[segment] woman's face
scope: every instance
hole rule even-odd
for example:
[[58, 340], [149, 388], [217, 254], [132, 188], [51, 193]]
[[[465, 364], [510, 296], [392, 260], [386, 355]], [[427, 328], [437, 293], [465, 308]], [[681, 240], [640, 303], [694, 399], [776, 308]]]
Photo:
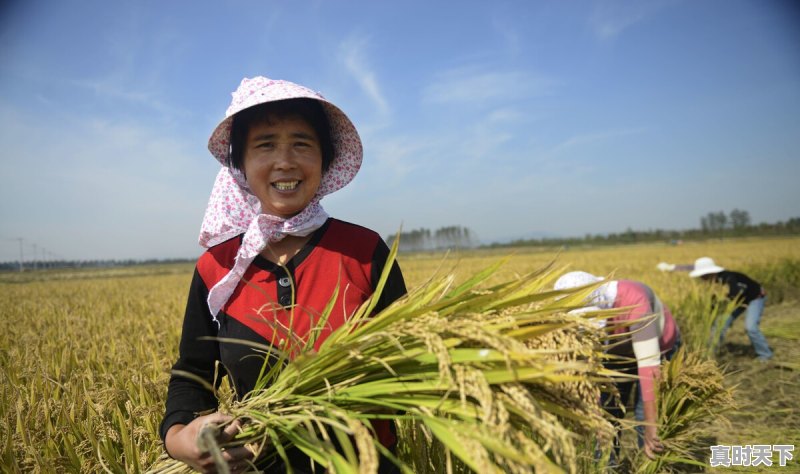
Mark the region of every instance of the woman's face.
[[256, 123], [250, 126], [244, 148], [244, 171], [248, 185], [261, 204], [261, 212], [284, 218], [289, 218], [301, 212], [309, 203], [315, 195], [320, 184], [322, 172], [322, 156], [320, 144], [316, 132], [303, 118], [290, 116], [285, 118], [275, 119], [269, 123]]

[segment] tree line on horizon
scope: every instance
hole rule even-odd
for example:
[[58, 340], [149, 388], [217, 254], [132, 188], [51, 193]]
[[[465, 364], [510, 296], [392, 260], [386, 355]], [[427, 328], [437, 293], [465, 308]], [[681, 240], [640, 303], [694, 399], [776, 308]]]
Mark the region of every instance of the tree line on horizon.
[[33, 271], [59, 269], [98, 268], [154, 265], [184, 263], [188, 264], [196, 262], [197, 258], [165, 258], [163, 259], [109, 259], [75, 260], [64, 259], [52, 260], [40, 260], [10, 261], [0, 262], [0, 271]]
[[722, 239], [731, 237], [800, 235], [800, 216], [773, 223], [766, 223], [752, 224], [749, 212], [744, 210], [734, 209], [727, 214], [722, 211], [710, 212], [700, 218], [700, 227], [682, 230], [653, 229], [649, 230], [634, 230], [629, 227], [625, 232], [604, 234], [587, 234], [582, 237], [564, 237], [533, 239], [520, 239], [505, 243], [494, 243], [482, 246], [489, 248], [523, 246], [560, 246], [583, 245], [607, 245], [641, 243], [665, 242], [676, 244], [684, 241], [695, 240]]
[[[447, 226], [434, 230], [423, 228], [401, 232], [399, 251], [404, 252], [445, 250], [450, 249], [495, 248], [522, 246], [564, 246], [587, 245], [608, 245], [661, 242], [677, 244], [682, 241], [716, 239], [722, 239], [731, 237], [800, 235], [800, 216], [773, 223], [752, 224], [748, 211], [735, 209], [726, 214], [722, 211], [710, 212], [700, 218], [700, 227], [686, 230], [669, 230], [659, 229], [642, 231], [629, 228], [625, 232], [604, 234], [587, 234], [582, 237], [554, 237], [535, 239], [519, 239], [504, 243], [481, 244], [476, 233], [465, 226]], [[166, 258], [141, 260], [128, 259], [86, 260], [12, 261], [0, 262], [0, 271], [43, 270], [65, 268], [90, 268], [179, 263], [192, 263], [197, 260], [193, 258]], [[386, 237], [387, 244], [391, 246], [397, 235], [393, 234]]]

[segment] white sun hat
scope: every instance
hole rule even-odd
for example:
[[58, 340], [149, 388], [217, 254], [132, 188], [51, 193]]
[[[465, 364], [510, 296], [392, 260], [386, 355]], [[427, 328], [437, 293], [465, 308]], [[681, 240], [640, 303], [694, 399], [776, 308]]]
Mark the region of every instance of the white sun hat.
[[[564, 290], [586, 286], [598, 283], [606, 279], [589, 273], [584, 271], [573, 271], [565, 274], [558, 278], [554, 285], [554, 290]], [[587, 303], [591, 305], [606, 309], [613, 307], [617, 292], [617, 281], [608, 281], [594, 290], [587, 299]]]
[[709, 274], [719, 273], [725, 270], [723, 267], [716, 265], [712, 258], [708, 257], [701, 257], [696, 260], [694, 264], [694, 268], [689, 274], [690, 277], [694, 278]]
[[558, 278], [554, 285], [554, 290], [562, 290], [585, 286], [605, 280], [601, 277], [596, 276], [584, 271], [573, 271], [565, 274]]

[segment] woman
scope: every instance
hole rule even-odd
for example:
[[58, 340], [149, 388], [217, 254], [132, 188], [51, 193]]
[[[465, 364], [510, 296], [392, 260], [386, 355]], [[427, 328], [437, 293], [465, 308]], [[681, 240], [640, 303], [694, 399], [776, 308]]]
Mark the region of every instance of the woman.
[[[635, 358], [635, 363], [611, 362], [606, 366], [621, 372], [631, 373], [635, 370], [638, 375], [638, 387], [635, 393], [635, 416], [638, 421], [645, 421], [643, 429], [639, 429], [640, 443], [649, 459], [662, 451], [663, 447], [657, 433], [658, 414], [654, 381], [659, 378], [662, 353], [668, 360], [679, 344], [680, 336], [678, 328], [669, 310], [655, 295], [652, 289], [643, 283], [629, 280], [614, 280], [601, 284], [589, 297], [589, 304], [603, 309], [620, 308], [630, 308], [608, 320], [615, 334], [630, 333], [630, 338], [608, 350], [615, 355]], [[582, 271], [574, 271], [561, 276], [555, 283], [555, 290], [564, 290], [599, 283], [605, 279]], [[608, 412], [617, 418], [624, 418], [624, 410], [610, 402], [608, 394], [604, 393], [601, 402]], [[626, 403], [634, 389], [635, 381], [617, 383], [621, 401]], [[619, 449], [618, 438], [615, 442], [615, 452]]]
[[[319, 200], [349, 183], [358, 171], [362, 158], [362, 145], [355, 127], [343, 112], [314, 91], [290, 82], [257, 77], [243, 80], [235, 92], [225, 117], [209, 138], [209, 150], [222, 165], [213, 188], [201, 230], [200, 244], [208, 248], [197, 263], [186, 307], [178, 359], [172, 369], [191, 372], [211, 384], [220, 384], [216, 372], [226, 375], [240, 397], [253, 389], [265, 358], [247, 346], [208, 338], [228, 338], [286, 347], [306, 339], [335, 292], [338, 299], [314, 346], [318, 346], [372, 295], [390, 251], [379, 235], [368, 229], [328, 217]], [[214, 465], [208, 453], [198, 450], [196, 440], [201, 426], [231, 420], [222, 413], [197, 416], [217, 410], [217, 400], [203, 385], [192, 379], [173, 375], [170, 380], [165, 413], [160, 432], [168, 454], [203, 472], [214, 472]], [[394, 264], [378, 305], [377, 312], [407, 292], [400, 269]], [[226, 450], [224, 456], [233, 471], [245, 468], [253, 455], [245, 447]], [[391, 448], [395, 441], [391, 423], [374, 423], [379, 442]], [[310, 469], [309, 459], [295, 449], [288, 454], [295, 473]], [[233, 437], [240, 426], [233, 422], [219, 434], [220, 443]], [[286, 467], [281, 460], [265, 467], [268, 472], [285, 472]]]

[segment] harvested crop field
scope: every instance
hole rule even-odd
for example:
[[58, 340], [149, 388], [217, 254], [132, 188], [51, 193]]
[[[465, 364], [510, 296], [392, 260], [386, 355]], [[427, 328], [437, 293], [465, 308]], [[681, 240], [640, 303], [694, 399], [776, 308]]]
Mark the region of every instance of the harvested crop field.
[[[0, 305], [6, 328], [0, 335], [0, 471], [14, 472], [144, 472], [164, 454], [157, 434], [171, 365], [177, 353], [184, 304], [192, 270], [191, 264], [95, 270], [50, 271], [0, 274]], [[725, 372], [724, 384], [732, 389], [737, 408], [711, 424], [708, 435], [695, 441], [707, 464], [710, 445], [800, 445], [800, 331], [800, 238], [730, 240], [722, 242], [565, 249], [558, 253], [551, 250], [530, 248], [427, 254], [399, 255], [409, 288], [423, 284], [432, 274], [455, 274], [456, 284], [501, 258], [510, 257], [496, 277], [502, 280], [531, 272], [554, 261], [555, 268], [578, 270], [648, 282], [672, 309], [681, 326], [691, 327], [692, 312], [711, 294], [683, 273], [660, 273], [654, 266], [659, 262], [690, 263], [699, 256], [710, 255], [726, 267], [747, 273], [767, 287], [768, 301], [761, 326], [776, 355], [769, 363], [756, 362], [740, 319], [733, 327], [716, 359]], [[710, 472], [800, 472], [800, 453], [785, 468], [748, 467], [710, 468]], [[630, 439], [626, 455], [635, 468], [639, 468]]]

